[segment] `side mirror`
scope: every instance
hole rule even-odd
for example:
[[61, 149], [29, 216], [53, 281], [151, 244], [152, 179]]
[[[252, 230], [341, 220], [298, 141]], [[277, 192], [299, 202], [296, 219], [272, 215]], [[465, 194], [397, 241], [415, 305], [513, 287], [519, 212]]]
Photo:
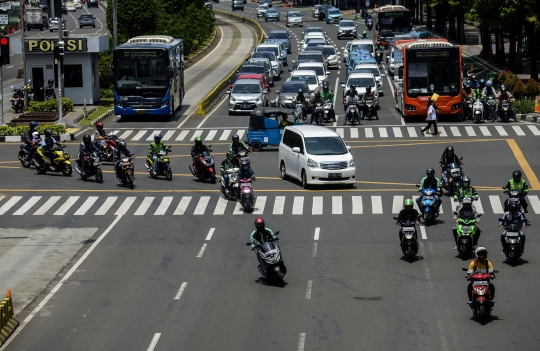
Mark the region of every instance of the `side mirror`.
[[273, 234], [277, 236], [280, 232], [281, 231], [277, 231]]
[[454, 211], [452, 212], [456, 215], [458, 215], [458, 212]]
[[278, 91], [275, 93], [279, 95], [281, 93]]
[[503, 221], [503, 218], [498, 218], [499, 221]]
[[419, 184], [415, 184], [416, 188], [417, 187], [421, 186]]
[[290, 69], [287, 70], [290, 72], [292, 72], [292, 70]]
[[246, 243], [246, 246], [251, 246], [251, 243]]
[[267, 94], [268, 92], [268, 90], [264, 89], [263, 92], [263, 94]]
[[468, 269], [466, 268], [462, 268], [462, 271], [468, 271]]
[[395, 220], [397, 220], [397, 217], [391, 217]]
[[230, 84], [232, 84], [231, 80], [226, 81]]
[[481, 217], [482, 215], [483, 214], [478, 214], [477, 217]]
[[381, 77], [386, 77], [386, 74], [382, 73], [384, 74], [381, 74]]
[[229, 90], [226, 91], [226, 94], [230, 94], [231, 92], [230, 88]]
[[293, 153], [300, 153], [300, 148], [299, 147], [295, 147], [292, 149]]
[[347, 145], [346, 147], [349, 152], [351, 151], [351, 146], [349, 146]]
[[345, 88], [345, 83], [342, 83], [340, 84], [342, 88]]

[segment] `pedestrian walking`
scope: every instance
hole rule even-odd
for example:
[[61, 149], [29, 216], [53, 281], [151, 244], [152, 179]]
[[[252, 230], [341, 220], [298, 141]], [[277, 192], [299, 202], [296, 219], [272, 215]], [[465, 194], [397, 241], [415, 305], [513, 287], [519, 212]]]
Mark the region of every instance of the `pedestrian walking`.
[[427, 126], [423, 129], [422, 128], [421, 133], [423, 136], [425, 131], [428, 135], [429, 134], [431, 133], [429, 131], [432, 125], [434, 127], [434, 131], [433, 135], [439, 135], [440, 133], [438, 132], [437, 123], [436, 100], [439, 96], [435, 93], [431, 98], [428, 103], [428, 108], [426, 121], [428, 122]]

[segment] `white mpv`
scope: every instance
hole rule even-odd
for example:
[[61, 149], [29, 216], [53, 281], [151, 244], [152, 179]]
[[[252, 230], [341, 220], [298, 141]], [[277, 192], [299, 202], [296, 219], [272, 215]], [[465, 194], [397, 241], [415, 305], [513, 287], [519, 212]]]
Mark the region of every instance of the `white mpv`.
[[307, 189], [310, 185], [319, 184], [345, 184], [351, 188], [355, 182], [355, 161], [350, 152], [350, 147], [346, 145], [339, 135], [333, 130], [321, 126], [303, 125], [295, 125], [285, 127], [279, 147], [279, 166], [281, 178], [286, 179], [292, 177], [301, 180], [303, 188]]

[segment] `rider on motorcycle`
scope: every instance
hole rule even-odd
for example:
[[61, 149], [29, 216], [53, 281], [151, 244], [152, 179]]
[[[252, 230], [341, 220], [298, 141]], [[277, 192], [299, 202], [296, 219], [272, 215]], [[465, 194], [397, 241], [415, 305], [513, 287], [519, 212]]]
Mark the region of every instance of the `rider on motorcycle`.
[[25, 133], [25, 148], [29, 153], [29, 158], [33, 157], [34, 149], [32, 146], [33, 139], [33, 134], [35, 131], [35, 127], [39, 126], [38, 122], [33, 121], [29, 123], [29, 128]]
[[254, 222], [256, 230], [255, 228], [250, 235], [250, 240], [252, 243], [252, 250], [256, 250], [256, 244], [262, 245], [264, 242], [274, 240], [279, 243], [279, 239], [269, 227], [265, 227], [265, 223], [264, 219], [259, 217]]
[[[469, 176], [465, 175], [462, 179], [462, 186], [457, 193], [454, 194], [454, 201], [459, 203], [462, 199], [466, 198], [470, 198], [473, 200], [477, 201], [478, 199], [478, 194], [474, 187], [470, 186], [470, 184], [471, 180]], [[461, 207], [461, 203], [456, 207], [456, 211], [459, 212]]]
[[[526, 238], [524, 233], [519, 229], [526, 228], [526, 220], [521, 213], [519, 209], [519, 203], [516, 201], [510, 201], [508, 205], [508, 211], [504, 215], [501, 220], [499, 226], [502, 230], [507, 225], [515, 224], [519, 231], [519, 235], [522, 246], [522, 253], [524, 252], [525, 240]], [[505, 245], [505, 233], [503, 232], [500, 237], [502, 246], [504, 253]]]
[[[468, 197], [463, 199], [463, 203], [460, 209], [456, 211], [458, 214], [453, 216], [453, 220], [455, 223], [453, 229], [453, 233], [456, 245], [455, 250], [457, 247], [457, 241], [458, 237], [457, 232], [457, 226], [458, 218], [469, 219], [473, 219], [473, 218], [477, 219], [477, 223], [479, 222], [477, 210], [472, 206], [472, 199]], [[476, 246], [481, 235], [481, 231], [479, 227], [475, 224], [476, 230], [474, 237], [473, 246]]]
[[314, 97], [310, 102], [312, 109], [311, 113], [310, 124], [312, 124], [315, 116], [315, 108], [317, 103], [321, 103], [324, 104], [324, 101], [322, 97], [321, 96], [321, 92], [318, 90], [316, 90], [314, 96]]
[[83, 137], [83, 141], [80, 143], [79, 150], [77, 172], [85, 175], [87, 162], [88, 160], [86, 156], [87, 154], [91, 154], [93, 152], [99, 152], [99, 149], [92, 143], [90, 134], [85, 134]]
[[[442, 193], [441, 188], [440, 181], [435, 175], [435, 170], [432, 168], [428, 168], [426, 171], [426, 176], [421, 179], [419, 186], [419, 192], [426, 188], [430, 188], [435, 190], [436, 192], [434, 195], [434, 205], [436, 213], [440, 212], [438, 211], [442, 201], [439, 196]], [[416, 199], [417, 204], [419, 208], [421, 208], [422, 198], [423, 200], [423, 195]]]
[[295, 125], [295, 123], [288, 120], [288, 116], [287, 114], [283, 114], [282, 117], [282, 119], [279, 125], [279, 128], [285, 128], [287, 126], [291, 125]]
[[45, 137], [42, 141], [41, 150], [44, 156], [50, 158], [52, 165], [54, 162], [55, 157], [56, 159], [56, 154], [54, 153], [54, 149], [53, 149], [55, 145], [61, 146], [61, 144], [56, 141], [52, 136], [52, 130], [47, 128], [44, 132]]
[[497, 96], [497, 94], [495, 90], [492, 85], [492, 83], [489, 79], [486, 83], [486, 86], [483, 88], [482, 93], [486, 98], [490, 96], [493, 96], [495, 99]]
[[[518, 190], [521, 194], [520, 203], [523, 208], [524, 213], [528, 213], [527, 208], [528, 208], [528, 204], [525, 198], [529, 191], [526, 181], [522, 179], [522, 172], [519, 170], [515, 170], [512, 175], [512, 179], [510, 179], [503, 189], [508, 192], [511, 190]], [[504, 202], [505, 211], [509, 210], [508, 209], [508, 199]], [[525, 222], [528, 222], [526, 218], [524, 217]]]
[[234, 162], [234, 156], [231, 151], [228, 151], [226, 157], [221, 163], [220, 167], [221, 173], [222, 178], [224, 179], [224, 185], [226, 194], [227, 193], [229, 193], [229, 175], [226, 171], [230, 169], [235, 168], [236, 166]]
[[106, 134], [103, 128], [104, 126], [102, 122], [97, 122], [95, 125], [96, 129], [94, 132], [94, 140], [97, 140], [101, 134], [101, 136], [106, 136]]
[[331, 102], [330, 103], [332, 107], [330, 111], [330, 117], [335, 123], [335, 113], [333, 109], [334, 96], [333, 92], [329, 90], [329, 85], [328, 81], [324, 81], [323, 83], [321, 95], [322, 99], [326, 101]]
[[161, 134], [155, 134], [154, 137], [154, 141], [150, 144], [148, 157], [153, 159], [153, 169], [151, 170], [152, 174], [152, 175], [156, 175], [158, 171], [158, 164], [159, 166], [158, 157], [158, 152], [164, 150], [168, 150], [168, 148], [162, 140], [162, 138], [163, 138]]
[[506, 85], [502, 84], [501, 86], [501, 90], [497, 96], [497, 106], [495, 109], [493, 117], [491, 122], [492, 122], [496, 121], [498, 112], [498, 106], [503, 100], [507, 100], [509, 103], [509, 110], [514, 119], [516, 119], [516, 116], [514, 111], [512, 108], [511, 104], [513, 103], [514, 99], [510, 92], [507, 91], [507, 89]]
[[[467, 272], [467, 276], [477, 273], [490, 273], [490, 279], [495, 279], [494, 271], [493, 266], [491, 262], [487, 260], [488, 250], [484, 247], [480, 247], [475, 250], [475, 254], [477, 258], [470, 263]], [[467, 290], [469, 300], [468, 303], [471, 308], [473, 308], [472, 303], [472, 283], [469, 283]], [[494, 285], [490, 282], [489, 286], [490, 298], [491, 302], [493, 302], [495, 294], [495, 290]]]
[[379, 39], [376, 44], [375, 47], [375, 51], [380, 50], [384, 50], [384, 46], [381, 41], [380, 39]]
[[360, 113], [358, 107], [358, 99], [357, 92], [354, 85], [351, 85], [350, 88], [347, 93], [348, 93], [346, 104], [347, 106], [346, 113], [345, 113], [343, 125], [346, 125], [347, 121], [351, 118], [349, 106], [355, 106], [357, 107], [355, 113], [358, 121], [361, 126], [361, 124]]
[[486, 112], [487, 108], [486, 103], [486, 98], [484, 94], [483, 95], [484, 86], [485, 84], [483, 79], [481, 79], [479, 83], [473, 90], [473, 101], [476, 101], [477, 99], [482, 103], [483, 107], [483, 111], [484, 115], [483, 114], [483, 119], [486, 119]]
[[[474, 93], [472, 89], [472, 86], [469, 80], [463, 91], [463, 101], [465, 102], [466, 98], [470, 98], [472, 100], [470, 101], [474, 101]], [[472, 110], [471, 112], [471, 116], [468, 117], [472, 119]], [[464, 105], [465, 108], [465, 103]]]
[[252, 149], [242, 141], [240, 141], [240, 139], [238, 135], [236, 134], [232, 136], [232, 142], [229, 147], [229, 151], [233, 152], [234, 155], [238, 152], [240, 148], [243, 148], [249, 151]]
[[122, 157], [124, 156], [129, 157], [135, 155], [127, 149], [126, 144], [124, 140], [120, 140], [117, 144], [117, 147], [115, 153], [115, 157], [113, 157], [117, 160], [115, 164], [116, 178], [120, 179], [121, 181], [122, 177], [122, 176], [121, 172], [123, 163], [122, 161]]
[[363, 31], [361, 39], [368, 39], [367, 32], [368, 31]]
[[254, 171], [250, 168], [249, 162], [245, 160], [243, 160], [240, 165], [240, 168], [238, 174], [238, 179], [247, 179], [252, 178], [250, 179], [255, 180], [255, 175]]
[[476, 89], [478, 87], [478, 83], [476, 75], [472, 75], [470, 79], [471, 84], [473, 89]]
[[[412, 199], [405, 199], [404, 202], [404, 209], [401, 210], [397, 218], [396, 225], [400, 225], [404, 221], [415, 221], [416, 225], [420, 225], [419, 216], [420, 218], [420, 216], [417, 210], [413, 208], [413, 203]], [[400, 229], [399, 234], [400, 244], [402, 241], [402, 232]], [[415, 229], [415, 239], [417, 239], [417, 234]]]
[[296, 97], [295, 98], [296, 101], [302, 104], [305, 109], [306, 105], [306, 100], [303, 89], [301, 88], [300, 88], [297, 93]]
[[460, 165], [463, 164], [457, 155], [454, 154], [454, 149], [452, 146], [448, 146], [443, 153], [439, 162], [441, 166], [440, 170], [443, 182], [443, 186], [449, 183], [449, 176], [447, 173], [446, 169], [448, 165], [452, 163], [456, 163]]
[[[366, 97], [370, 97], [373, 98], [374, 104], [375, 104], [375, 96], [373, 92], [371, 90], [371, 86], [366, 87], [366, 91], [363, 97], [363, 99], [365, 102]], [[362, 118], [363, 120], [366, 116], [367, 110], [367, 106], [364, 102], [363, 110], [363, 114]], [[374, 105], [373, 104], [373, 109], [375, 118], [378, 120], [379, 120], [378, 113], [377, 115], [377, 110], [376, 106]]]
[[[193, 161], [193, 165], [196, 172], [200, 172], [199, 167], [200, 167], [199, 162], [196, 162], [195, 158], [200, 155], [205, 151], [211, 152], [212, 150], [202, 142], [202, 138], [200, 136], [196, 136], [194, 140], [194, 146], [192, 146], [191, 150], [191, 154]], [[234, 137], [233, 135], [233, 139], [234, 141]]]

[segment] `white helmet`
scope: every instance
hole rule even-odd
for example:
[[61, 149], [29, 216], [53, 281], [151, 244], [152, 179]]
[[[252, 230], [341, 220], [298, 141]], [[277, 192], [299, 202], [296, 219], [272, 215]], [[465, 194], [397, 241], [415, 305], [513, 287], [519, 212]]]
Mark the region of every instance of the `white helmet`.
[[32, 134], [32, 138], [37, 139], [41, 136], [40, 135], [38, 132], [33, 132]]
[[485, 247], [478, 247], [475, 251], [475, 255], [477, 259], [480, 252], [485, 252], [486, 256], [487, 259], [488, 251]]

